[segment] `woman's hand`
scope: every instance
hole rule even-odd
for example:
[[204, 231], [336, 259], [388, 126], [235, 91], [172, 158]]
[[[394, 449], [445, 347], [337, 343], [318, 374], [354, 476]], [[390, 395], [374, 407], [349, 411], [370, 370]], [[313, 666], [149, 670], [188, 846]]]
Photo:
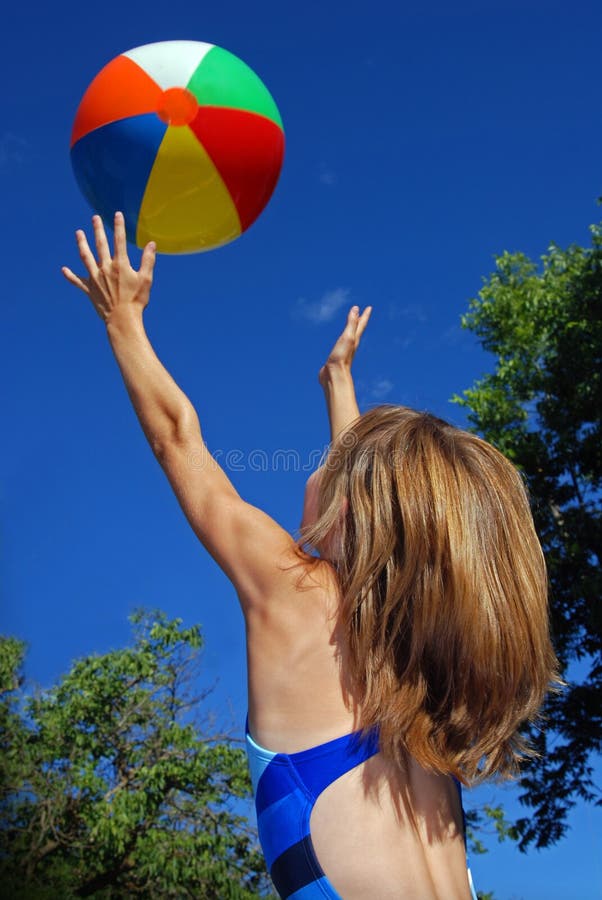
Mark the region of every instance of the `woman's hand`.
[[367, 307], [360, 316], [359, 307], [353, 306], [349, 312], [345, 329], [335, 344], [324, 366], [320, 369], [319, 380], [325, 394], [329, 418], [332, 442], [360, 415], [351, 373], [352, 362], [369, 319], [373, 307]]
[[349, 312], [345, 328], [332, 349], [324, 366], [320, 369], [319, 376], [320, 384], [325, 387], [328, 377], [329, 370], [338, 369], [350, 370], [353, 359], [359, 345], [361, 337], [365, 329], [373, 307], [368, 306], [360, 316], [358, 306], [353, 306]]
[[116, 212], [114, 222], [114, 254], [112, 258], [102, 219], [96, 214], [92, 219], [98, 262], [90, 248], [85, 234], [81, 229], [75, 233], [80, 257], [89, 275], [81, 278], [66, 267], [61, 268], [65, 278], [89, 296], [98, 314], [107, 326], [116, 312], [137, 310], [141, 313], [149, 301], [156, 255], [156, 246], [152, 241], [144, 248], [139, 271], [133, 269], [128, 258], [124, 217], [122, 213]]

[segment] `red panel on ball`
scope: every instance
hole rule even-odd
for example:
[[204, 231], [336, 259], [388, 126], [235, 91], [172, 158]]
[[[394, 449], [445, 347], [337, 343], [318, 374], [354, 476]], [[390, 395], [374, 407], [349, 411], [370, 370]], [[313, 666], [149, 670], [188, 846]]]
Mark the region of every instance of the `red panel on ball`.
[[189, 126], [203, 146], [219, 172], [237, 208], [243, 232], [249, 227], [265, 207], [276, 185], [281, 169], [284, 153], [284, 133], [273, 121], [257, 114], [235, 109], [201, 106], [195, 118]]

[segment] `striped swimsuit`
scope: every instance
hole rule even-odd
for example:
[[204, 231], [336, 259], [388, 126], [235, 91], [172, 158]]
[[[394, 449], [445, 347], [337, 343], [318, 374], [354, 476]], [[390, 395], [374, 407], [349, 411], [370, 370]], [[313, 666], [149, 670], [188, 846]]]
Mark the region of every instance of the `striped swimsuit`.
[[[349, 734], [304, 751], [290, 754], [276, 753], [258, 745], [249, 734], [247, 719], [246, 734], [246, 745], [255, 798], [259, 837], [270, 876], [282, 900], [342, 900], [325, 875], [315, 854], [310, 833], [310, 817], [318, 797], [324, 789], [344, 774], [378, 753], [378, 733], [372, 730], [363, 740], [360, 732]], [[468, 873], [472, 899], [476, 899], [469, 868]], [[461, 786], [457, 785], [461, 800]]]

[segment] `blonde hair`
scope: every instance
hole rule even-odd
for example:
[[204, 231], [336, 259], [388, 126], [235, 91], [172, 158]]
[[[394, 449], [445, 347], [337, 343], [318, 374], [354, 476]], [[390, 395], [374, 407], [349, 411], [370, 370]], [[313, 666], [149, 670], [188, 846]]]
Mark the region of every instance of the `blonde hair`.
[[490, 444], [427, 413], [389, 405], [374, 408], [355, 421], [333, 445], [320, 476], [318, 519], [302, 530], [298, 546], [316, 549], [328, 535], [340, 546], [335, 560], [340, 588], [340, 620], [348, 654], [348, 673], [361, 714], [362, 728], [379, 727], [382, 753], [404, 767], [408, 753], [426, 769], [452, 774], [467, 784], [495, 775], [507, 777], [516, 774], [520, 758], [532, 752], [519, 733], [521, 725], [536, 718], [547, 691], [559, 680], [549, 633], [546, 568], [522, 478], [513, 465]]

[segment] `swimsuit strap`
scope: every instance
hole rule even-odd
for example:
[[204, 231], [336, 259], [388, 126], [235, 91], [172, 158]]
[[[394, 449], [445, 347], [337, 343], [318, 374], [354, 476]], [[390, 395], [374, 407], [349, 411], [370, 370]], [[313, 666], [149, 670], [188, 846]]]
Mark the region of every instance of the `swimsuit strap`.
[[379, 737], [377, 728], [364, 734], [360, 730], [310, 749], [289, 755], [290, 761], [297, 771], [303, 783], [312, 796], [315, 803], [320, 794], [331, 784], [343, 775], [375, 755], [379, 752]]
[[291, 791], [290, 769], [293, 768], [302, 787], [313, 803], [327, 786], [349, 771], [379, 752], [378, 730], [373, 729], [364, 734], [360, 730], [300, 752], [285, 754], [267, 750], [256, 743], [249, 733], [247, 719], [246, 740], [258, 814]]

